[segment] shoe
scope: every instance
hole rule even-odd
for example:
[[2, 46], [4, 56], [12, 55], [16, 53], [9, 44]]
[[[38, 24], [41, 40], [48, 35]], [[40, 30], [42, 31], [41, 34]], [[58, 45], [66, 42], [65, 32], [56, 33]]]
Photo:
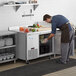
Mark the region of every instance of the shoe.
[[62, 62], [61, 60], [56, 60], [56, 63], [61, 64], [66, 64], [66, 62]]

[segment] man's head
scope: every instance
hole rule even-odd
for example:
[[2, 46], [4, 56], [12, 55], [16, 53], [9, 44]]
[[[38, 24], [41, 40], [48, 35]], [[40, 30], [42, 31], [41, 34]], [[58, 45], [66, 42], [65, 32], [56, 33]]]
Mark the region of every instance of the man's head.
[[51, 16], [47, 14], [46, 13], [43, 17], [43, 21], [45, 21], [49, 23], [51, 23]]

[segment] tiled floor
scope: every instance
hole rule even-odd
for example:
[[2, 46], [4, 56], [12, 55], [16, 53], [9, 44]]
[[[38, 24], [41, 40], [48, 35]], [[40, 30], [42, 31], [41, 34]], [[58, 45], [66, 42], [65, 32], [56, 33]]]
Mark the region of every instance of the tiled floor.
[[[62, 70], [52, 73], [44, 75], [42, 76], [76, 76], [76, 67], [72, 67], [67, 69]], [[4, 64], [1, 64], [0, 67], [0, 72], [3, 71], [14, 68], [26, 65], [28, 64], [25, 64], [25, 61], [16, 61], [18, 62], [14, 64], [13, 62], [8, 63]], [[43, 61], [47, 60], [47, 58], [43, 58], [45, 59], [39, 59], [31, 62], [31, 64], [32, 64]], [[72, 56], [74, 57], [70, 57], [76, 59], [76, 56]]]

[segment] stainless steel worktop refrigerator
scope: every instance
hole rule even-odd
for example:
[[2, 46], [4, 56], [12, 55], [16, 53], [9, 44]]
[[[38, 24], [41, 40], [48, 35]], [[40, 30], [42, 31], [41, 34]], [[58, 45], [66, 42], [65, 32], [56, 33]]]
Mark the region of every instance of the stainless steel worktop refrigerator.
[[50, 39], [45, 45], [42, 40], [45, 38], [46, 38], [50, 35], [50, 31], [44, 31], [46, 32], [42, 31], [44, 32], [36, 32], [26, 33], [18, 32], [17, 36], [18, 34], [17, 38], [18, 36], [17, 41], [17, 57], [22, 60], [25, 60], [27, 64], [28, 62], [29, 64], [29, 60], [31, 60], [46, 56], [52, 56], [50, 55], [54, 54], [54, 38]]

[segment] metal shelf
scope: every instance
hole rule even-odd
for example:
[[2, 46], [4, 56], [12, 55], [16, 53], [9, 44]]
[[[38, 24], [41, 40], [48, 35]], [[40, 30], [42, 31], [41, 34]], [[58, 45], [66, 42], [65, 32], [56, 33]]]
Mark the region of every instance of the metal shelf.
[[52, 52], [48, 53], [39, 55], [39, 57], [43, 57], [55, 54]]
[[14, 47], [16, 47], [16, 45], [10, 45], [12, 46], [8, 46], [0, 47], [0, 49], [4, 49]]
[[3, 63], [13, 61], [15, 62], [16, 58], [11, 59], [2, 61], [0, 61], [0, 63]]
[[32, 4], [12, 4], [8, 5], [7, 3], [7, 5], [3, 5], [3, 6], [7, 6], [10, 7], [11, 6], [15, 8], [15, 12], [16, 11], [22, 6], [33, 6], [34, 11], [38, 6], [40, 4], [34, 3], [30, 3]]
[[31, 3], [33, 4], [15, 4], [3, 5], [6, 6], [24, 6], [22, 5], [26, 6], [35, 5], [40, 5], [36, 3]]
[[[8, 53], [12, 53], [13, 54], [14, 53], [15, 54], [15, 58], [7, 60], [0, 60], [0, 63], [9, 62], [10, 61], [14, 61], [15, 63], [16, 59], [16, 34], [18, 33], [14, 32], [6, 31], [1, 31], [0, 34], [1, 39], [7, 38], [11, 38], [9, 37], [13, 38], [13, 45], [9, 45], [3, 46], [0, 47], [0, 53], [3, 54]], [[5, 44], [4, 43], [4, 45], [5, 45]], [[6, 55], [5, 54], [5, 56], [6, 56]]]

